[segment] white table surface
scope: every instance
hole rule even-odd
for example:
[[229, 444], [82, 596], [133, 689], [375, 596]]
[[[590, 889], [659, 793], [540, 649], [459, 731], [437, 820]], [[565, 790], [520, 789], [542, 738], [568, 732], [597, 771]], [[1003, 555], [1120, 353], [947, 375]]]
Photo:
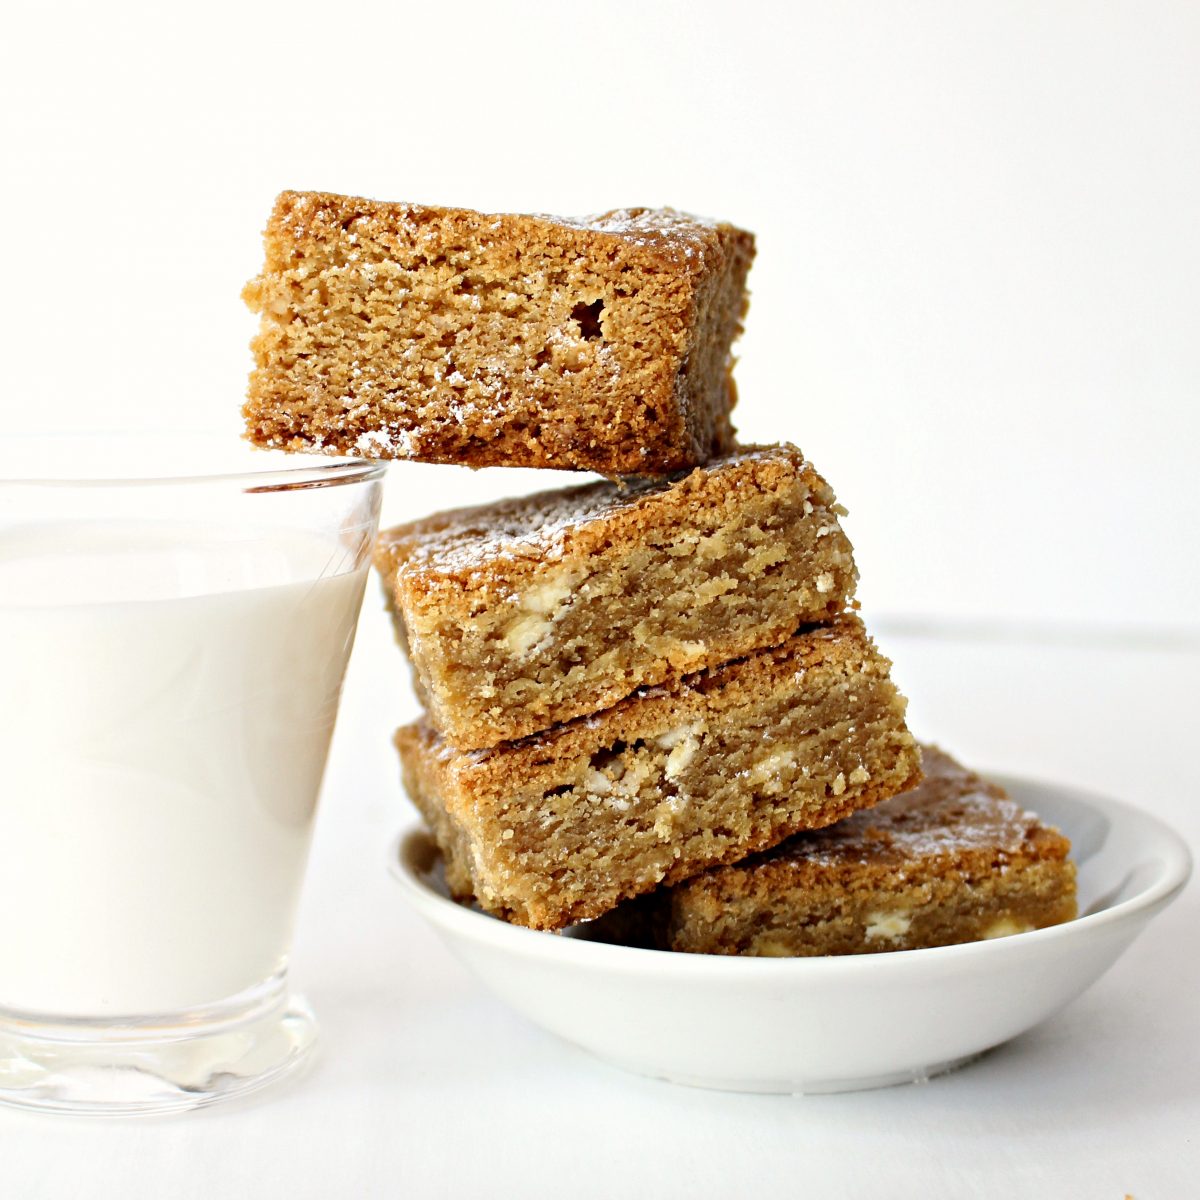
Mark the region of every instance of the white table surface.
[[[294, 978], [316, 1008], [323, 1032], [319, 1057], [305, 1077], [245, 1102], [173, 1118], [103, 1122], [0, 1110], [0, 1197], [4, 1200], [429, 1196], [610, 1197], [614, 1196], [1013, 1197], [1161, 1200], [1200, 1195], [1200, 890], [1190, 886], [1106, 977], [1059, 1016], [958, 1073], [918, 1086], [824, 1097], [752, 1096], [694, 1090], [624, 1074], [528, 1025], [491, 998], [405, 906], [384, 867], [385, 853], [396, 830], [413, 818], [400, 790], [388, 733], [412, 708], [405, 672], [371, 588], [328, 773], [294, 959]], [[913, 730], [977, 764], [1089, 786], [1151, 807], [1200, 847], [1195, 749], [1200, 643], [1184, 638], [1146, 639], [1141, 646], [1035, 630], [1001, 636], [985, 628], [930, 634], [909, 623], [880, 621], [875, 631], [909, 697]]]

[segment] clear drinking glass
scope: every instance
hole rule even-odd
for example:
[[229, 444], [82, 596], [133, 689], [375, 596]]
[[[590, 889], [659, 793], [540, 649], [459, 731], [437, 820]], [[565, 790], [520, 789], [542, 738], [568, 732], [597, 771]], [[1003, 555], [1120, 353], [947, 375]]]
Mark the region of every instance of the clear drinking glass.
[[287, 989], [287, 959], [320, 785], [354, 634], [379, 510], [382, 466], [361, 461], [300, 459], [219, 440], [173, 435], [169, 437], [0, 438], [0, 1101], [48, 1110], [130, 1113], [195, 1107], [257, 1088], [299, 1066], [313, 1045], [315, 1026], [306, 1006]]

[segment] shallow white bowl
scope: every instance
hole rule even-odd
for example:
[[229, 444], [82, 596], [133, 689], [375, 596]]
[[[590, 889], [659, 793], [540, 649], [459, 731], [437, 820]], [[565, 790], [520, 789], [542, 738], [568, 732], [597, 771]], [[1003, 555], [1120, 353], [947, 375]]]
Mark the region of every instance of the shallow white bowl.
[[1130, 806], [1074, 789], [1000, 776], [1013, 797], [1070, 836], [1079, 870], [1080, 919], [1063, 925], [995, 940], [931, 949], [839, 957], [788, 959], [689, 955], [628, 948], [518, 928], [450, 900], [442, 883], [438, 851], [423, 829], [402, 834], [391, 861], [404, 893], [458, 955], [500, 998], [532, 1021], [601, 1057], [632, 1071], [685, 1084], [741, 1091], [811, 1093], [862, 1089], [925, 1079], [960, 1064], [1044, 1021], [1086, 989], [1111, 966], [1153, 916], [1180, 892], [1191, 870], [1184, 841], [1155, 818]]

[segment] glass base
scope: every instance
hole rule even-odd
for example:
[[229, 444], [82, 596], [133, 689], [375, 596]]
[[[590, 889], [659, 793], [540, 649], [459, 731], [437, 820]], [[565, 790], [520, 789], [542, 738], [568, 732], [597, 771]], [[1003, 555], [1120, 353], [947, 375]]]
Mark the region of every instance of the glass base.
[[304, 1001], [288, 992], [282, 975], [259, 988], [221, 1005], [169, 1017], [140, 1018], [109, 1023], [38, 1017], [0, 1009], [0, 1104], [73, 1114], [131, 1116], [183, 1111], [246, 1095], [297, 1071], [308, 1059], [316, 1041], [317, 1025]]

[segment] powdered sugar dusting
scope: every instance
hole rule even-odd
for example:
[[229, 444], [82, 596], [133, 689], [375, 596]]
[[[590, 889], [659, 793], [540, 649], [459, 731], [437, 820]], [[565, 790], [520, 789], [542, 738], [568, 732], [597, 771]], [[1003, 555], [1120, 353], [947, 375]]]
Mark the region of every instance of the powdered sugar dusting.
[[717, 221], [667, 208], [622, 208], [599, 214], [576, 218], [550, 217], [546, 218], [568, 227], [616, 235], [636, 245], [657, 248], [673, 252], [701, 264], [707, 247], [714, 244], [722, 226]]
[[[400, 547], [406, 568], [452, 572], [479, 567], [501, 558], [532, 558], [549, 561], [562, 556], [573, 533], [592, 523], [607, 521], [679, 485], [689, 473], [663, 478], [636, 478], [617, 483], [605, 482], [552, 491], [444, 513], [383, 533], [383, 540]], [[799, 451], [787, 445], [750, 447], [713, 461], [698, 470], [713, 474], [728, 474], [730, 486], [737, 486], [743, 475], [750, 477], [758, 464], [773, 462], [790, 464], [798, 472], [808, 469]]]
[[410, 456], [413, 452], [413, 439], [411, 433], [405, 430], [376, 430], [362, 432], [355, 441], [355, 450], [366, 458], [400, 458]]
[[992, 850], [1003, 856], [1020, 852], [1039, 823], [1037, 817], [1021, 808], [1003, 790], [974, 774], [934, 747], [924, 746], [921, 753], [925, 780], [914, 789], [854, 815], [826, 829], [798, 835], [761, 857], [763, 861], [786, 860], [825, 867], [879, 861], [895, 864], [954, 855], [965, 851]]

